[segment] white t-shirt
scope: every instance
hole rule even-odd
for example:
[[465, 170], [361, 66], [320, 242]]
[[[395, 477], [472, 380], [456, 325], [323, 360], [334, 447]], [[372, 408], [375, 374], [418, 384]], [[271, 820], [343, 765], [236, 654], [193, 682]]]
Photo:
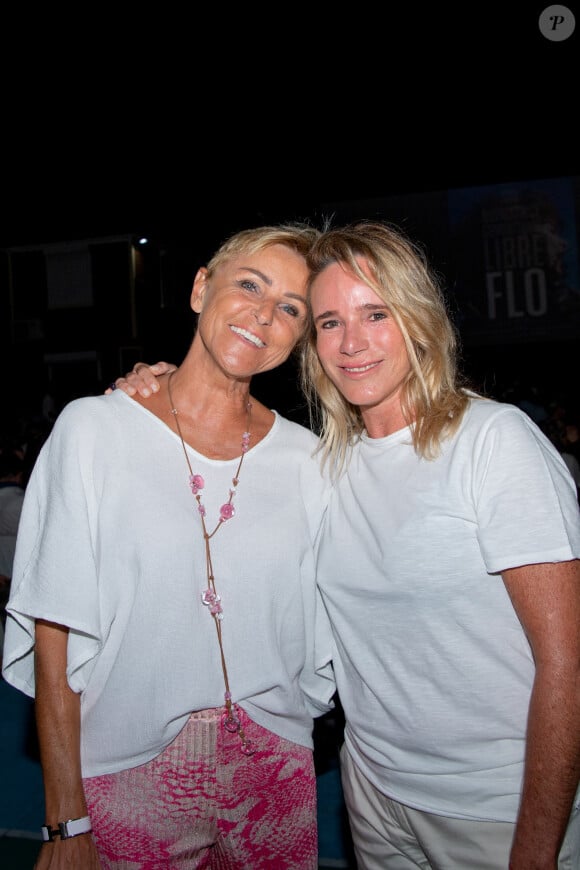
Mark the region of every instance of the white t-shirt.
[[380, 440], [364, 436], [355, 449], [348, 469], [333, 493], [322, 535], [317, 578], [334, 629], [334, 662], [339, 696], [345, 711], [347, 749], [363, 773], [382, 793], [419, 810], [462, 818], [515, 821], [521, 788], [527, 711], [535, 671], [530, 649], [499, 572], [520, 565], [580, 558], [580, 517], [574, 484], [561, 457], [531, 419], [516, 407], [475, 398], [470, 405], [457, 435], [445, 443], [441, 457], [432, 462], [416, 456], [408, 428]]
[[[215, 625], [200, 596], [207, 587], [205, 553], [198, 507], [189, 486], [189, 472], [178, 436], [167, 425], [120, 390], [111, 395], [74, 400], [61, 413], [28, 482], [18, 536], [4, 650], [4, 678], [28, 695], [34, 695], [34, 619], [41, 618], [69, 626], [68, 677], [71, 687], [81, 694], [81, 752], [84, 777], [117, 771], [149, 761], [176, 737], [192, 711], [224, 705], [224, 684]], [[311, 431], [278, 415], [269, 434], [246, 454], [234, 500], [235, 516], [223, 524], [211, 541], [214, 573], [224, 612], [222, 634], [232, 696], [253, 720], [275, 733], [303, 745], [312, 746], [312, 717], [329, 710], [334, 687], [329, 667], [316, 674], [317, 665], [330, 660], [324, 640], [327, 631], [315, 588], [313, 542], [325, 507], [327, 490], [312, 454], [317, 442]], [[192, 470], [206, 479], [203, 494], [208, 529], [213, 530], [239, 462], [210, 460], [190, 449]], [[318, 623], [319, 661], [314, 661], [315, 619]]]

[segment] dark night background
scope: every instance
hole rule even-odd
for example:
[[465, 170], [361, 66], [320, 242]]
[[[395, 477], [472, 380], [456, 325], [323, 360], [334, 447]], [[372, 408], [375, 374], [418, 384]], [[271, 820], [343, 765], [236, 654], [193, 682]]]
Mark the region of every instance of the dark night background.
[[580, 161], [576, 117], [580, 18], [574, 2], [567, 7], [576, 13], [577, 30], [564, 42], [550, 42], [541, 35], [537, 18], [547, 4], [490, 2], [465, 9], [442, 3], [431, 9], [417, 3], [386, 7], [304, 8], [300, 5], [251, 15], [246, 9], [198, 10], [194, 19], [171, 5], [115, 18], [105, 4], [96, 14], [74, 17], [54, 9], [4, 12], [2, 68], [4, 72], [0, 244], [7, 245], [140, 231], [195, 243], [201, 237], [213, 247], [223, 233], [246, 223], [274, 217], [312, 215], [321, 204], [524, 179], [578, 174]]
[[[243, 227], [287, 219], [382, 217], [399, 223], [425, 245], [433, 263], [451, 283], [454, 270], [437, 217], [424, 208], [404, 210], [432, 192], [537, 179], [580, 177], [575, 95], [578, 72], [580, 17], [573, 3], [578, 28], [565, 42], [550, 42], [539, 32], [538, 17], [546, 3], [489, 4], [460, 8], [409, 3], [400, 7], [282, 7], [254, 14], [239, 8], [214, 13], [171, 8], [121, 14], [103, 7], [81, 18], [53, 10], [38, 10], [30, 21], [9, 12], [3, 36], [4, 92], [0, 213], [0, 249], [145, 233], [164, 262], [171, 305], [147, 323], [136, 344], [146, 358], [180, 360], [192, 335], [187, 303], [193, 275], [227, 234]], [[576, 388], [578, 342], [574, 336], [533, 347], [520, 341], [512, 347], [464, 348], [465, 368], [492, 391], [522, 366], [548, 381]], [[36, 348], [14, 347], [5, 324], [2, 343], [5, 396], [18, 410], [39, 401], [45, 377]], [[294, 409], [292, 372], [283, 372], [266, 387], [281, 411]], [[122, 319], [122, 299], [116, 297], [113, 279], [98, 325], [102, 337]], [[99, 383], [74, 384], [73, 392], [101, 390], [126, 361], [117, 354], [104, 362]]]

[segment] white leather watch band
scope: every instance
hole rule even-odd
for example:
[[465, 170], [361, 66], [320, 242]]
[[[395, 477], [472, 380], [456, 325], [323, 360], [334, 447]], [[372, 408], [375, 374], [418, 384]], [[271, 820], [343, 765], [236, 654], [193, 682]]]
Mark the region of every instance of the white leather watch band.
[[63, 822], [59, 822], [57, 828], [51, 828], [45, 824], [41, 828], [42, 840], [45, 842], [53, 842], [55, 837], [59, 837], [62, 839], [66, 839], [77, 836], [81, 834], [91, 832], [92, 828], [90, 818], [87, 816], [68, 820]]

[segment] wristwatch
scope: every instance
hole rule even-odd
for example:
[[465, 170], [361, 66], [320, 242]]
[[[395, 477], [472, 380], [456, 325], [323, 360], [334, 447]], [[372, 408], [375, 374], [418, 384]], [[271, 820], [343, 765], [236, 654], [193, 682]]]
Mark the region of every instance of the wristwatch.
[[57, 828], [52, 828], [46, 824], [41, 827], [42, 840], [45, 842], [53, 842], [55, 837], [59, 837], [64, 840], [85, 833], [91, 832], [92, 828], [90, 818], [87, 816], [68, 820], [63, 822], [59, 822]]

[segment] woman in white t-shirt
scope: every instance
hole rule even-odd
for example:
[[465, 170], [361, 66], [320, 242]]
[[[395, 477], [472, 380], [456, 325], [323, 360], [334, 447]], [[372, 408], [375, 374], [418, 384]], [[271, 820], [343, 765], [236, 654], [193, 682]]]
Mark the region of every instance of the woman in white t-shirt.
[[307, 251], [318, 233], [309, 226], [288, 225], [245, 230], [228, 239], [194, 278], [190, 307], [198, 317], [193, 341], [181, 366], [160, 381], [159, 390], [148, 401], [121, 393], [77, 399], [63, 408], [40, 454], [28, 484], [19, 528], [6, 631], [3, 672], [6, 681], [34, 697], [47, 806], [37, 870], [145, 867], [315, 870], [318, 864], [316, 782], [313, 760], [312, 719], [332, 708], [333, 683], [328, 645], [320, 642], [324, 618], [315, 596], [314, 543], [326, 503], [327, 488], [314, 457], [315, 434], [266, 407], [250, 393], [252, 376], [283, 364], [303, 336], [307, 323]]
[[333, 655], [338, 691], [347, 721], [341, 758], [343, 783], [359, 870], [426, 868], [437, 870], [526, 870], [580, 867], [580, 809], [575, 801], [580, 772], [580, 522], [574, 484], [562, 458], [532, 420], [518, 408], [482, 398], [464, 389], [456, 371], [456, 339], [440, 288], [421, 250], [398, 230], [381, 223], [364, 222], [326, 232], [310, 251], [312, 330], [303, 355], [304, 387], [321, 412], [322, 460], [334, 472], [335, 484], [322, 532], [316, 575], [334, 635]]

